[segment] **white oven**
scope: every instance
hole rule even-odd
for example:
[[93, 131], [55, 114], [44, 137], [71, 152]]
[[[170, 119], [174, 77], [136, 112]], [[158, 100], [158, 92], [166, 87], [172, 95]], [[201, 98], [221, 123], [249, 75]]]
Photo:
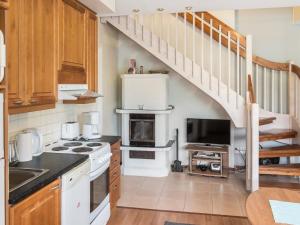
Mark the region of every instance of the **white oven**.
[[89, 161], [90, 165], [88, 174], [87, 179], [87, 185], [88, 194], [88, 198], [85, 191], [78, 194], [81, 195], [73, 199], [87, 199], [83, 206], [88, 208], [87, 216], [89, 225], [106, 225], [109, 219], [110, 215], [109, 192], [109, 171], [110, 159], [112, 155], [110, 145], [110, 143], [93, 141], [89, 142], [81, 141], [63, 141], [48, 147], [47, 151], [54, 153], [62, 153], [83, 154], [87, 154], [89, 157]]
[[99, 161], [98, 161], [101, 166], [91, 172], [90, 173], [90, 225], [106, 225], [109, 219], [110, 215], [109, 191], [109, 169], [111, 153], [110, 152], [104, 160], [103, 158]]

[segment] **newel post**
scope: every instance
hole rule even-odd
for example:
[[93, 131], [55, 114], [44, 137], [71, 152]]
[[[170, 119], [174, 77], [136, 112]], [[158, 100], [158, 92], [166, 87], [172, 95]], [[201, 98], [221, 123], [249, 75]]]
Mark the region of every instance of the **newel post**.
[[[246, 186], [247, 190], [251, 191], [255, 191], [259, 189], [259, 105], [255, 102], [254, 98], [250, 98], [250, 91], [254, 93], [252, 81], [252, 35], [247, 35], [246, 38], [246, 75], [245, 73], [246, 79], [246, 96], [245, 94], [246, 101], [247, 117], [246, 115], [247, 123], [246, 122], [247, 130], [247, 149], [246, 154], [247, 158], [246, 163]], [[251, 85], [248, 84], [248, 75], [251, 75]], [[250, 99], [252, 99], [253, 103]]]

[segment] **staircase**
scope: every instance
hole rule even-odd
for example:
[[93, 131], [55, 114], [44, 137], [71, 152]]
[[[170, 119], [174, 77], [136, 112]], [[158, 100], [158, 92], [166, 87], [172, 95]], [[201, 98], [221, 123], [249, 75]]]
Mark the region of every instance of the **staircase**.
[[[106, 17], [102, 18], [102, 22], [108, 23], [120, 31], [143, 48], [209, 96], [221, 105], [238, 128], [247, 128], [247, 180], [251, 181], [251, 191], [257, 189], [259, 182], [259, 174], [293, 176], [300, 176], [300, 168], [297, 164], [275, 165], [262, 165], [258, 167], [258, 160], [266, 158], [287, 157], [295, 157], [300, 156], [300, 150], [299, 145], [291, 143], [281, 147], [264, 148], [259, 151], [259, 142], [274, 141], [285, 141], [299, 143], [297, 133], [300, 129], [300, 104], [299, 99], [300, 81], [300, 68], [292, 63], [276, 63], [252, 54], [252, 36], [243, 36], [207, 12], [194, 13], [189, 11], [187, 12], [170, 14], [166, 13], [159, 13], [151, 15], [136, 14], [125, 16]], [[277, 121], [282, 117], [287, 121], [277, 126]]]

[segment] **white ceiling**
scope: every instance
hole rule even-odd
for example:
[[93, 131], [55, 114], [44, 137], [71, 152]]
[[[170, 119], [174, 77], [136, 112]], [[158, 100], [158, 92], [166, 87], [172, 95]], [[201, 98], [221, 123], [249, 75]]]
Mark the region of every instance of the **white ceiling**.
[[169, 12], [183, 12], [188, 5], [193, 7], [192, 11], [222, 10], [244, 9], [265, 8], [287, 7], [296, 6], [300, 6], [300, 0], [116, 0], [116, 10], [115, 15], [124, 15], [131, 14], [134, 9], [139, 9], [141, 13], [151, 13], [155, 12], [159, 8], [163, 8]]

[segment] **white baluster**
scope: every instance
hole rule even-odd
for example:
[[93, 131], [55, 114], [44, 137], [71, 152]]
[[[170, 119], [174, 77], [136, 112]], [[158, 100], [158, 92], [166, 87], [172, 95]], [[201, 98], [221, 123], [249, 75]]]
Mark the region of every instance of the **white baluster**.
[[203, 83], [204, 63], [204, 13], [201, 13], [201, 83]]
[[175, 26], [175, 48], [178, 49], [178, 13], [176, 13], [175, 19], [176, 17]]
[[289, 63], [288, 80], [288, 103], [289, 101], [288, 110], [290, 115], [295, 116], [295, 83], [296, 75], [295, 77], [292, 73], [292, 66], [293, 62], [291, 60]]
[[271, 108], [272, 112], [275, 112], [275, 95], [274, 91], [275, 85], [274, 74], [274, 70], [272, 70], [271, 73], [271, 99], [272, 97], [271, 102]]
[[236, 94], [236, 107], [239, 108], [239, 99], [240, 87], [240, 83], [239, 79], [240, 75], [240, 39], [241, 38], [237, 37], [237, 61], [236, 66], [237, 64], [236, 77], [236, 86], [237, 84], [236, 89], [237, 87]]
[[227, 91], [227, 101], [230, 102], [230, 95], [231, 79], [231, 34], [229, 30], [228, 35], [228, 76]]
[[187, 12], [184, 12], [184, 64], [183, 62], [184, 66], [184, 72], [186, 72], [186, 64], [187, 48]]
[[252, 62], [252, 37], [251, 35], [247, 35], [246, 38], [246, 86], [245, 91], [246, 91], [245, 95], [247, 99], [247, 92], [248, 82], [248, 78], [247, 80], [248, 75], [252, 75], [253, 72], [252, 65], [253, 67]]
[[195, 15], [196, 14], [192, 13], [193, 21], [193, 28], [192, 43], [192, 52], [193, 56], [191, 57], [193, 57], [192, 70], [192, 76], [194, 77], [195, 74], [194, 73], [195, 67], [194, 69], [195, 61]]
[[255, 64], [255, 68], [256, 82], [256, 86], [255, 91], [256, 89], [256, 94], [257, 104], [259, 100], [259, 95], [258, 97], [259, 93], [259, 77], [258, 70], [259, 72], [258, 68], [259, 70], [258, 65], [259, 64]]
[[283, 103], [282, 88], [283, 87], [282, 80], [282, 71], [279, 71], [279, 98], [280, 112], [282, 115], [283, 111]]
[[134, 16], [134, 35], [137, 36], [137, 19], [138, 15], [136, 13]]
[[264, 96], [263, 94], [264, 98], [263, 96], [264, 100], [264, 109], [267, 110], [267, 70], [265, 66], [264, 68], [264, 72], [263, 76], [264, 80]]
[[219, 44], [218, 42], [219, 46], [219, 71], [218, 86], [218, 95], [220, 96], [221, 89], [222, 75], [222, 28], [220, 24], [219, 26]]
[[142, 41], [144, 41], [144, 15], [141, 15], [140, 18], [141, 19], [140, 24], [142, 27]]
[[168, 15], [169, 14], [164, 15], [167, 17], [166, 19], [167, 23], [167, 29], [166, 27], [167, 31], [167, 58], [169, 61], [169, 52], [170, 38], [170, 33], [171, 25], [168, 17], [167, 18]]
[[154, 22], [155, 18], [155, 14], [151, 15], [151, 47], [153, 47], [154, 37], [154, 24], [155, 20]]
[[162, 41], [163, 27], [163, 19], [161, 11], [159, 14], [159, 21], [160, 19], [159, 28], [160, 26], [159, 33], [159, 40], [158, 38], [159, 44], [158, 42], [159, 46], [159, 53], [161, 53], [162, 47]]
[[[245, 73], [243, 63], [244, 63], [243, 58], [244, 57], [240, 56], [240, 76], [239, 74], [240, 78], [240, 84], [241, 82], [240, 86], [241, 84], [240, 92], [241, 96], [243, 96], [244, 90], [243, 91], [244, 85], [244, 79], [243, 79], [245, 75], [245, 79], [247, 79], [247, 76], [246, 78], [244, 71]], [[246, 94], [245, 99], [247, 96]]]
[[130, 17], [128, 15], [126, 18], [126, 29], [129, 30], [129, 21]]
[[213, 67], [213, 19], [210, 19], [210, 72], [209, 87], [211, 91], [212, 88], [212, 83]]
[[177, 57], [178, 43], [178, 25], [179, 27], [178, 23], [179, 23], [178, 17], [178, 13], [176, 13], [176, 17], [175, 30], [175, 65], [177, 65]]
[[298, 103], [299, 99], [298, 94], [298, 85], [299, 87], [298, 82], [298, 78], [295, 74], [294, 76], [295, 80], [294, 82], [295, 86], [294, 92], [295, 90], [295, 107], [294, 105], [295, 109], [295, 116], [297, 120], [299, 117], [299, 111], [298, 106], [299, 108]]

